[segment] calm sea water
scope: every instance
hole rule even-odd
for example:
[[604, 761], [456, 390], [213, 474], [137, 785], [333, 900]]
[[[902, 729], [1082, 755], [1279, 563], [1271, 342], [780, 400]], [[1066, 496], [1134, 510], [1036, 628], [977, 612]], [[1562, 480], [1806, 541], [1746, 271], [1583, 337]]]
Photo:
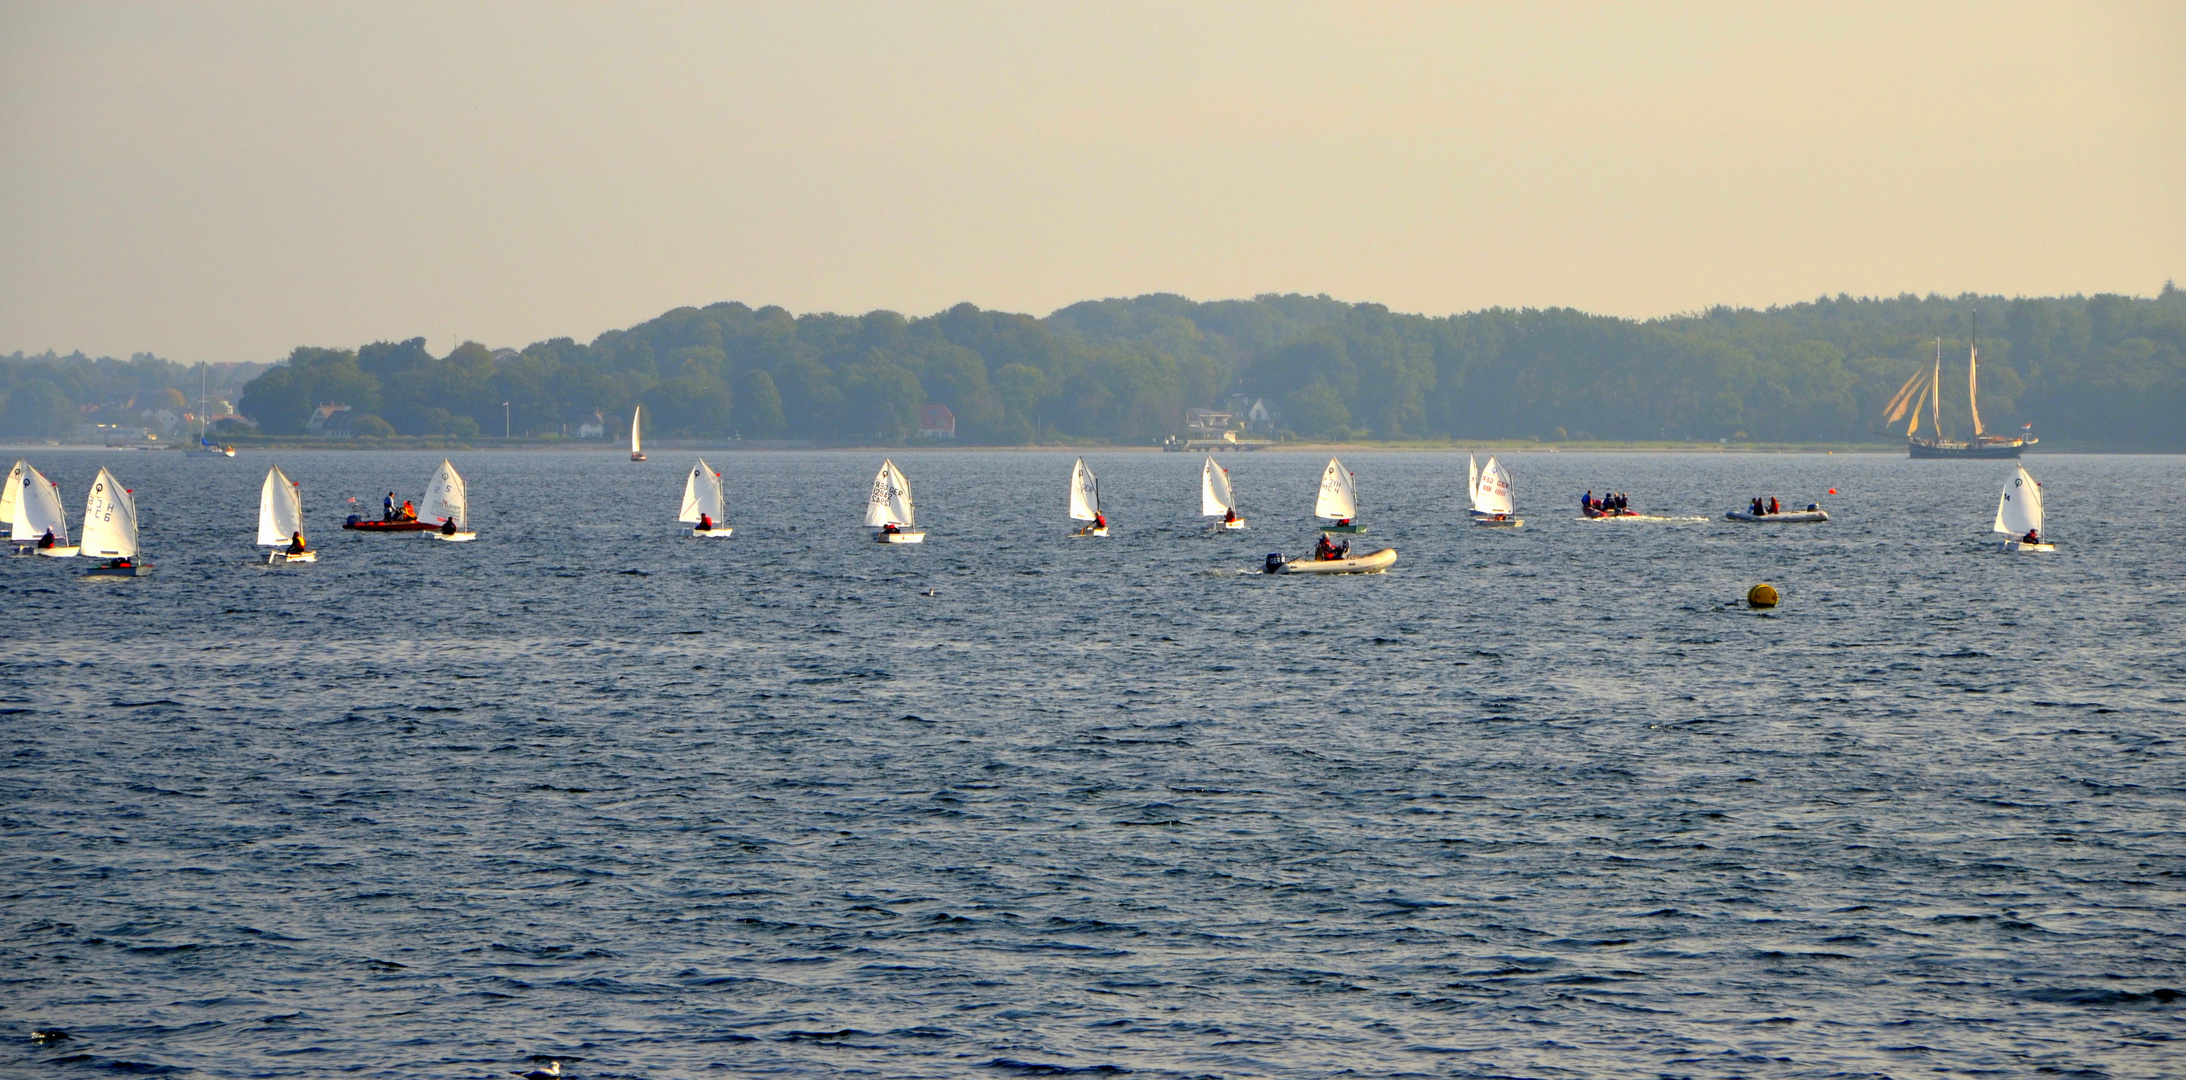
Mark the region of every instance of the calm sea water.
[[[1308, 580], [1251, 573], [1267, 551], [1304, 552], [1321, 456], [1268, 452], [1227, 457], [1251, 529], [1216, 536], [1196, 518], [1198, 456], [1092, 453], [1116, 535], [1078, 541], [1063, 518], [1070, 453], [903, 453], [929, 544], [884, 549], [856, 528], [879, 453], [722, 453], [734, 540], [685, 540], [672, 521], [691, 454], [462, 453], [478, 543], [340, 533], [347, 497], [417, 496], [440, 455], [288, 452], [223, 460], [49, 449], [31, 452], [76, 513], [99, 464], [136, 489], [153, 578], [86, 582], [82, 563], [17, 558], [0, 567], [12, 633], [0, 699], [0, 1076], [493, 1077], [559, 1060], [574, 1077], [1143, 1075], [1148, 1076], [2174, 1076], [2186, 1071], [2186, 773], [2182, 636], [2181, 458], [2039, 456], [2026, 462], [2047, 487], [2054, 557], [1999, 555], [1986, 528], [2009, 465], [1857, 456], [1511, 454], [1524, 530], [1463, 526], [1464, 455], [1356, 453], [1367, 547], [1401, 550], [1389, 575]], [[269, 570], [251, 547], [259, 483], [270, 461], [302, 483], [322, 564]], [[1823, 526], [1736, 526], [1719, 516], [1757, 493], [1823, 503], [1838, 519]], [[1581, 490], [1614, 488], [1683, 522], [1581, 522], [1572, 508]], [[1772, 614], [1736, 602], [1762, 579], [1786, 595]]]

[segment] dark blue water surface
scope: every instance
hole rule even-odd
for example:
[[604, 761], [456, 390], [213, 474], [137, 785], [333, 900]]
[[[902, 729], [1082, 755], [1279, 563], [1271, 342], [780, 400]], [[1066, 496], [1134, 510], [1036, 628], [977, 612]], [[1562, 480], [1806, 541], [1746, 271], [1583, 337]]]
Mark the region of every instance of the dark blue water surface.
[[[1897, 456], [1511, 454], [1524, 530], [1466, 528], [1463, 454], [1354, 453], [1369, 547], [1401, 550], [1391, 574], [1291, 579], [1251, 573], [1267, 551], [1305, 551], [1322, 456], [1268, 452], [1227, 458], [1251, 529], [1220, 536], [1197, 518], [1198, 456], [1094, 452], [1115, 533], [1104, 541], [1067, 536], [1068, 453], [900, 452], [932, 539], [922, 549], [872, 545], [857, 527], [879, 453], [709, 453], [727, 481], [732, 541], [683, 539], [673, 520], [691, 453], [461, 453], [478, 543], [339, 532], [347, 497], [418, 496], [439, 454], [278, 452], [225, 459], [45, 449], [27, 455], [64, 489], [73, 516], [100, 464], [136, 488], [152, 578], [84, 581], [85, 560], [10, 559], [2, 567], [11, 633], [0, 699], [0, 1076], [491, 1077], [560, 1060], [574, 1077], [1143, 1075], [1148, 1076], [2175, 1076], [2186, 1072], [2186, 783], [2180, 458], [2039, 456], [2056, 555], [2001, 555], [1987, 529], [2009, 463], [1913, 462]], [[302, 483], [323, 563], [269, 570], [251, 545], [260, 480], [273, 461]], [[1747, 526], [1719, 518], [1757, 493], [1829, 508], [1826, 526]], [[1581, 490], [1614, 488], [1681, 522], [1581, 522], [1573, 510]], [[1737, 602], [1762, 579], [1786, 596], [1771, 614]]]

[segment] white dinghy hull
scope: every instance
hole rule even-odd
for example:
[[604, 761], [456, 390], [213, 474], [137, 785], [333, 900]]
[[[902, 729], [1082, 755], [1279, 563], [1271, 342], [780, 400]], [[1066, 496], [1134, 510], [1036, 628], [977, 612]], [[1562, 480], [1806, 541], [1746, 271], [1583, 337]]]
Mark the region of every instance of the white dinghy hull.
[[1386, 571], [1397, 560], [1397, 551], [1392, 547], [1361, 556], [1331, 560], [1320, 560], [1304, 557], [1283, 563], [1279, 572], [1289, 574], [1345, 574], [1378, 573]]
[[1492, 517], [1475, 517], [1471, 523], [1476, 527], [1499, 528], [1521, 528], [1525, 524], [1522, 518], [1508, 517], [1499, 519]]
[[2028, 544], [2020, 540], [2003, 540], [2000, 546], [2002, 551], [2009, 553], [2045, 553], [2054, 552], [2056, 548], [2055, 544], [2045, 543]]
[[1223, 530], [1233, 531], [1245, 528], [1246, 522], [1242, 519], [1236, 519], [1238, 520], [1221, 522], [1218, 527]]
[[923, 531], [912, 530], [906, 531], [876, 533], [874, 539], [878, 542], [884, 544], [922, 544], [926, 536]]
[[52, 548], [40, 549], [34, 549], [37, 556], [52, 558], [73, 558], [79, 556], [80, 548], [76, 546], [57, 546]]
[[1831, 520], [1825, 511], [1789, 511], [1777, 513], [1757, 515], [1742, 510], [1729, 512], [1725, 516], [1725, 520], [1753, 523], [1823, 523]]
[[685, 535], [696, 538], [727, 538], [734, 532], [733, 527], [720, 527], [709, 530], [701, 530], [694, 528], [687, 530]]
[[476, 532], [462, 531], [451, 533], [434, 531], [428, 534], [439, 540], [449, 542], [465, 542], [474, 541], [477, 537]]
[[308, 551], [300, 554], [289, 554], [285, 552], [273, 552], [268, 555], [268, 565], [278, 565], [302, 563], [315, 563], [317, 558], [317, 551]]

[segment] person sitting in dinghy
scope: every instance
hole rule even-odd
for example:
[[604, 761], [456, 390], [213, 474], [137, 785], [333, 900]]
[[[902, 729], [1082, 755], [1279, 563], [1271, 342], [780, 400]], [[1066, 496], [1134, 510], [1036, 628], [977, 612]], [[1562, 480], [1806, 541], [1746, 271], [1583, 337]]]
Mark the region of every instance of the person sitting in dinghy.
[[1336, 545], [1324, 533], [1318, 540], [1315, 550], [1315, 561], [1329, 561], [1338, 558]]
[[48, 550], [57, 547], [57, 538], [50, 527], [39, 540], [37, 546], [39, 550]]
[[1234, 507], [1226, 509], [1223, 520], [1225, 524], [1234, 523], [1237, 519]]
[[704, 532], [710, 532], [714, 528], [710, 514], [702, 513], [701, 518], [697, 525], [697, 531]]
[[880, 531], [882, 535], [890, 535], [898, 533], [902, 530], [895, 524], [891, 522], [883, 525]]
[[447, 536], [452, 536], [457, 534], [458, 530], [456, 523], [451, 517], [444, 520], [440, 530], [441, 534]]
[[1108, 524], [1105, 515], [1097, 512], [1092, 527], [1096, 530], [1104, 530], [1108, 528]]
[[305, 554], [308, 550], [303, 535], [300, 531], [292, 532], [291, 541], [286, 553], [290, 555], [298, 555]]
[[2021, 539], [2022, 543], [2028, 545], [2036, 545], [2040, 544], [2039, 531], [2036, 529], [2030, 529]]

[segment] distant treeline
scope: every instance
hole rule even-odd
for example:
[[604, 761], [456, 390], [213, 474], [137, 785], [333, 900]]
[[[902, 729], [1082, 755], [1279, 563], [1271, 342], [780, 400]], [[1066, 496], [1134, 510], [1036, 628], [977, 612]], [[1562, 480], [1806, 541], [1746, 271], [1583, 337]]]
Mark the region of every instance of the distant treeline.
[[823, 443], [899, 443], [915, 439], [921, 403], [949, 405], [962, 443], [1011, 444], [1080, 440], [1145, 443], [1182, 431], [1187, 407], [1222, 408], [1235, 394], [1268, 402], [1283, 430], [1304, 438], [1839, 442], [1881, 438], [1883, 407], [1943, 341], [1946, 430], [1970, 433], [1964, 393], [1967, 344], [1980, 312], [1982, 420], [1994, 432], [2031, 422], [2054, 446], [2186, 450], [2186, 294], [2167, 284], [2159, 296], [1834, 298], [1764, 310], [1730, 308], [1642, 322], [1563, 309], [1494, 309], [1441, 318], [1393, 313], [1382, 306], [1295, 295], [1200, 303], [1164, 294], [1075, 304], [1043, 318], [959, 306], [933, 316], [806, 314], [731, 302], [678, 310], [582, 344], [562, 337], [499, 353], [473, 343], [436, 358], [420, 338], [347, 349], [304, 347], [245, 386], [238, 409], [268, 435], [300, 434], [317, 404], [346, 403], [352, 434], [495, 435], [521, 436], [555, 436], [601, 416], [614, 434], [642, 402], [652, 436], [812, 439]]
[[0, 435], [40, 438], [63, 438], [81, 425], [105, 423], [150, 425], [163, 410], [170, 419], [198, 413], [201, 391], [217, 413], [219, 401], [234, 399], [247, 381], [270, 367], [265, 363], [224, 363], [185, 365], [140, 352], [125, 360], [108, 357], [92, 358], [80, 353], [27, 355], [19, 352], [0, 356]]

